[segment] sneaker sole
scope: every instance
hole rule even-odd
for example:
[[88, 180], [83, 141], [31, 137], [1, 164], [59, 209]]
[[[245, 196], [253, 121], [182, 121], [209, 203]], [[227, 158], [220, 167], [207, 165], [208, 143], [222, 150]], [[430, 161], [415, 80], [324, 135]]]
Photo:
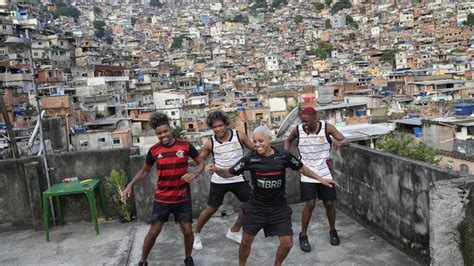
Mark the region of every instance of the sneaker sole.
[[240, 242], [242, 241], [239, 241], [233, 238], [226, 235], [226, 238], [238, 244], [242, 243]]

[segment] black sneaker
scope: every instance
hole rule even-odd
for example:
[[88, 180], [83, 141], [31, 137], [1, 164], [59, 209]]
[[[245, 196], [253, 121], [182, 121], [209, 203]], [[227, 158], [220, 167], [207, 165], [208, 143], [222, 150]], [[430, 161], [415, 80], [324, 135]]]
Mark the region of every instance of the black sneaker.
[[147, 262], [143, 262], [139, 261], [138, 266], [148, 266], [148, 263]]
[[190, 256], [188, 257], [186, 257], [184, 261], [185, 266], [194, 266], [193, 258]]
[[330, 244], [334, 246], [336, 246], [340, 244], [340, 241], [336, 230], [332, 231], [331, 230], [329, 234], [330, 240]]
[[311, 247], [308, 240], [308, 235], [302, 236], [300, 232], [299, 237], [299, 241], [301, 250], [305, 252], [309, 252], [311, 251]]

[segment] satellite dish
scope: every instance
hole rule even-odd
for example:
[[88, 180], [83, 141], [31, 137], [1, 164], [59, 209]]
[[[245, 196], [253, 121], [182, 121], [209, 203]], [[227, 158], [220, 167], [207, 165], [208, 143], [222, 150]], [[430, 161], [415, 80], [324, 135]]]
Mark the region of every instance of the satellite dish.
[[299, 108], [297, 107], [293, 109], [284, 120], [281, 125], [277, 132], [276, 137], [277, 138], [279, 138], [283, 136], [288, 129], [293, 123], [294, 121], [297, 117], [299, 112]]

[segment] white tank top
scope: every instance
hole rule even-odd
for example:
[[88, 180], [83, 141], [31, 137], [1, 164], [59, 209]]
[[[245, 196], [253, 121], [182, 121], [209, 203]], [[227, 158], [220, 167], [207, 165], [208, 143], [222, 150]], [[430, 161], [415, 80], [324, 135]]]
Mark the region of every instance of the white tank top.
[[[237, 130], [231, 130], [231, 136], [229, 141], [220, 143], [214, 135], [211, 137], [212, 149], [212, 153], [215, 165], [219, 168], [227, 169], [231, 167], [244, 156], [244, 150], [239, 138]], [[211, 177], [211, 182], [219, 184], [225, 184], [232, 183], [241, 182], [245, 181], [243, 175], [234, 176], [230, 178], [224, 178], [220, 176], [215, 172]]]
[[[301, 124], [297, 126], [299, 135], [297, 148], [298, 147], [303, 164], [310, 168], [314, 172], [318, 175], [324, 178], [328, 179], [332, 179], [332, 176], [326, 161], [329, 158], [331, 150], [331, 142], [327, 141], [329, 137], [326, 134], [326, 121], [320, 121], [320, 127], [319, 131], [315, 134], [310, 134], [306, 133], [306, 132]], [[311, 183], [321, 183], [314, 179], [308, 177], [304, 175], [301, 175], [301, 181]]]

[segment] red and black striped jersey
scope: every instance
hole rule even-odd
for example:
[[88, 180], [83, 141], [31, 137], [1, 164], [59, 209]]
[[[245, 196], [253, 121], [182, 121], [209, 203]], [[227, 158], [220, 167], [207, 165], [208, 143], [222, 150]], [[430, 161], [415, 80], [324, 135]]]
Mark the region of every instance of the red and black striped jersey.
[[188, 172], [188, 157], [198, 160], [199, 154], [195, 147], [187, 141], [179, 139], [177, 139], [172, 146], [166, 146], [160, 143], [153, 145], [149, 150], [145, 162], [148, 166], [152, 166], [156, 161], [157, 167], [157, 172], [158, 178], [155, 193], [155, 201], [157, 202], [169, 204], [174, 204], [190, 200], [190, 188], [189, 184], [181, 180], [181, 177]]

